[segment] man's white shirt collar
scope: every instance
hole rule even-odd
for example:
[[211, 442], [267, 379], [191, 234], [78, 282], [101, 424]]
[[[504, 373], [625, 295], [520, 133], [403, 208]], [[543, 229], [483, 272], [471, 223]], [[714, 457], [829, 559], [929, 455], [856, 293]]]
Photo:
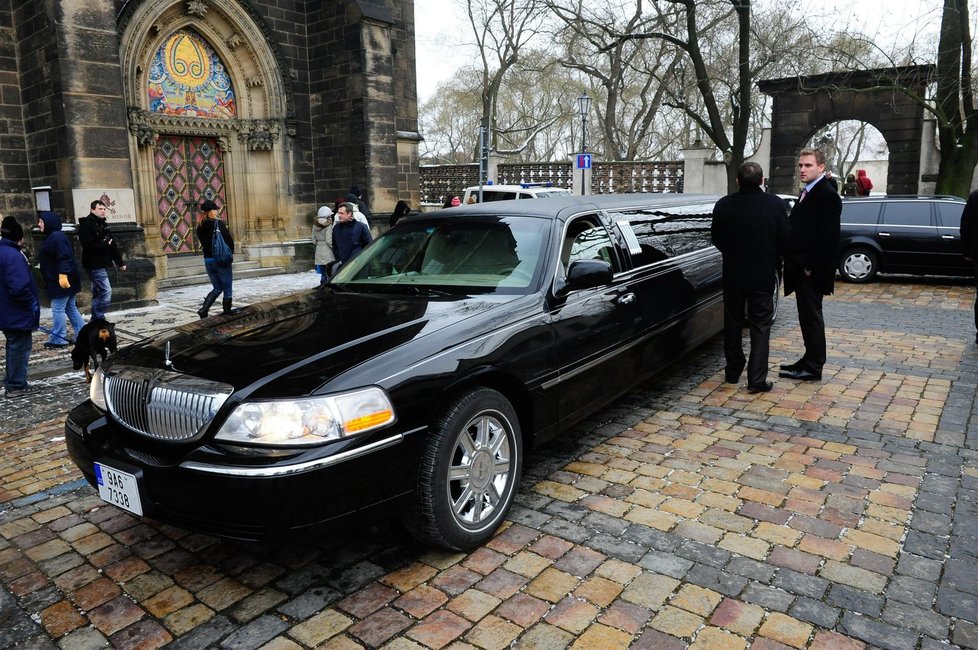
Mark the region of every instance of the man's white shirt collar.
[[824, 178], [824, 173], [817, 178], [811, 182], [807, 184], [804, 188], [805, 192], [810, 192], [814, 185]]

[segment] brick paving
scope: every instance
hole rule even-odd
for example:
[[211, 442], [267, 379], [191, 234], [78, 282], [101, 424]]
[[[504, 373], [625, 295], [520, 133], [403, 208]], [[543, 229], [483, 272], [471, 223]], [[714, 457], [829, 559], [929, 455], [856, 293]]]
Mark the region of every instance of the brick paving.
[[[830, 357], [819, 384], [777, 379], [773, 392], [755, 395], [723, 383], [719, 339], [576, 427], [576, 432], [532, 454], [512, 516], [496, 537], [472, 553], [447, 553], [412, 544], [393, 521], [274, 546], [237, 544], [131, 516], [100, 501], [65, 457], [62, 429], [64, 408], [85, 393], [73, 374], [41, 379], [45, 395], [29, 408], [0, 404], [0, 584], [0, 646], [91, 648], [109, 645], [121, 648], [614, 648], [978, 648], [978, 349], [973, 342], [973, 287], [965, 283], [884, 280], [867, 286], [842, 285], [826, 305]], [[126, 336], [192, 317], [197, 297], [189, 293], [143, 313], [121, 315]], [[800, 342], [793, 302], [786, 300], [772, 338], [772, 367], [796, 357]]]

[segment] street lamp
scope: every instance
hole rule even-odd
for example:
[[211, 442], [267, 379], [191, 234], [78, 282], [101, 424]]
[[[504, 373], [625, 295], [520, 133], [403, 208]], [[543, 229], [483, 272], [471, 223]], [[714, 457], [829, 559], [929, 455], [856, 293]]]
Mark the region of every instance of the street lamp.
[[[587, 94], [582, 92], [582, 95], [578, 98], [579, 112], [582, 122], [581, 145], [581, 153], [586, 153], [586, 120], [592, 99]], [[581, 194], [585, 195], [585, 168], [581, 164], [581, 171], [582, 175], [581, 184]]]

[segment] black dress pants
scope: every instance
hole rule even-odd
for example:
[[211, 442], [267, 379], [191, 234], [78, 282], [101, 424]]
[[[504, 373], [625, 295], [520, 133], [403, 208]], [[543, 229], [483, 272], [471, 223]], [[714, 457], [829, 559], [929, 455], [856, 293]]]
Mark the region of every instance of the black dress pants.
[[805, 347], [805, 353], [798, 363], [799, 368], [820, 374], [826, 360], [826, 340], [823, 313], [823, 294], [812, 276], [807, 276], [801, 271], [793, 272], [793, 284], [795, 292], [799, 323]]
[[[767, 291], [759, 291], [723, 288], [724, 310], [724, 347], [726, 363], [725, 375], [728, 380], [737, 380], [747, 362], [748, 386], [761, 386], [766, 382], [769, 362], [769, 341], [773, 315], [773, 288]], [[746, 321], [750, 334], [750, 351], [749, 362], [745, 357], [742, 345], [743, 328]]]

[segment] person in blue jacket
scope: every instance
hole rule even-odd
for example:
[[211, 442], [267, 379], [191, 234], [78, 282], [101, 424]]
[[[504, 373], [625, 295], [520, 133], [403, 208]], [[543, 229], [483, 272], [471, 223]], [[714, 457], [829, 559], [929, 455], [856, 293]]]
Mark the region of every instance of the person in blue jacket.
[[69, 345], [66, 320], [70, 320], [76, 340], [84, 324], [84, 320], [76, 305], [76, 296], [81, 284], [80, 274], [71, 242], [62, 230], [62, 222], [54, 212], [44, 211], [39, 214], [38, 226], [45, 237], [38, 253], [40, 269], [46, 291], [51, 301], [53, 324], [51, 333], [44, 347], [49, 348], [63, 348]]
[[372, 239], [369, 228], [354, 218], [355, 206], [349, 202], [341, 203], [337, 211], [338, 220], [334, 225], [332, 233], [333, 239], [333, 248], [336, 259], [345, 264], [370, 243]]
[[12, 217], [3, 217], [0, 227], [0, 327], [6, 339], [5, 397], [10, 398], [22, 396], [33, 389], [27, 382], [28, 362], [32, 345], [32, 331], [38, 327], [40, 311], [37, 290], [26, 258], [20, 249], [24, 234], [22, 226]]

